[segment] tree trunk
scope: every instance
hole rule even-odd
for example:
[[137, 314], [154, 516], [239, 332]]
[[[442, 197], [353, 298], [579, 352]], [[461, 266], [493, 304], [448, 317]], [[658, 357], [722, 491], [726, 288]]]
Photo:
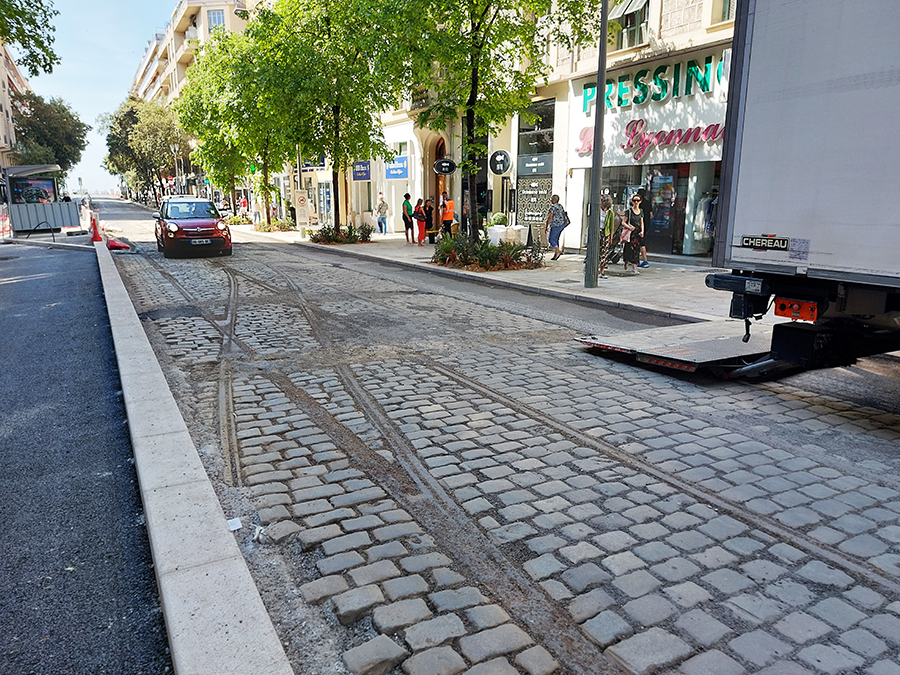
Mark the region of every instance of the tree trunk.
[[476, 53], [471, 57], [470, 89], [469, 96], [466, 104], [465, 127], [464, 131], [466, 151], [466, 184], [468, 189], [467, 208], [468, 212], [467, 223], [468, 236], [474, 241], [478, 242], [479, 234], [477, 204], [476, 180], [478, 171], [477, 162], [477, 155], [474, 148], [475, 140], [475, 118], [474, 107], [476, 103], [479, 85], [479, 70]]
[[335, 235], [339, 234], [341, 229], [339, 176], [337, 169], [334, 163], [340, 138], [340, 105], [336, 105], [332, 107], [333, 119], [333, 144], [332, 163], [333, 169], [332, 174], [332, 184], [334, 211], [334, 227]]
[[271, 230], [271, 196], [268, 185], [269, 171], [268, 160], [265, 156], [262, 163], [263, 185], [265, 215], [265, 220], [268, 230]]
[[[165, 189], [162, 179], [161, 174], [158, 170], [155, 172], [159, 190], [156, 195], [164, 195]], [[157, 199], [157, 206], [160, 206], [160, 201], [161, 200]], [[152, 183], [152, 179], [150, 182]]]

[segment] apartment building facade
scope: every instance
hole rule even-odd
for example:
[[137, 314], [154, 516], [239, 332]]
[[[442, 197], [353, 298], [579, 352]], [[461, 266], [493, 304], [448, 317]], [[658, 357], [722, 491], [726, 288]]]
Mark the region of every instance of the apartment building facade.
[[186, 71], [193, 62], [199, 45], [208, 40], [214, 30], [221, 27], [228, 31], [242, 32], [246, 23], [235, 14], [236, 3], [217, 0], [180, 0], [176, 6], [169, 22], [164, 29], [155, 33], [149, 41], [143, 57], [133, 79], [130, 94], [149, 101], [159, 101], [169, 106], [178, 96], [186, 83]]
[[9, 166], [12, 162], [10, 155], [16, 143], [15, 131], [13, 121], [13, 111], [11, 105], [11, 100], [14, 93], [21, 93], [29, 89], [28, 81], [21, 73], [5, 44], [0, 41], [0, 166]]
[[[488, 156], [501, 149], [510, 155], [509, 169], [496, 174], [485, 160], [475, 183], [481, 213], [505, 212], [516, 223], [530, 226], [540, 236], [551, 194], [559, 194], [573, 222], [564, 234], [566, 248], [582, 248], [587, 224], [595, 105], [605, 105], [602, 185], [618, 206], [624, 206], [631, 194], [643, 189], [652, 203], [653, 214], [646, 226], [648, 249], [656, 253], [706, 255], [711, 245], [723, 138], [733, 20], [733, 0], [626, 0], [610, 8], [610, 19], [624, 27], [608, 50], [606, 81], [597, 88], [597, 47], [572, 51], [553, 46], [547, 56], [551, 72], [547, 85], [538, 87], [532, 110], [541, 117], [535, 125], [527, 125], [516, 115], [498, 136], [488, 139]], [[395, 162], [366, 162], [368, 171], [354, 172], [351, 190], [358, 221], [369, 221], [368, 206], [382, 193], [391, 206], [393, 228], [402, 229], [399, 206], [406, 191], [415, 197], [436, 198], [446, 189], [459, 205], [463, 202], [463, 184], [458, 172], [450, 176], [436, 175], [431, 166], [444, 157], [460, 160], [460, 124], [437, 132], [415, 125], [415, 106], [383, 116], [385, 139], [398, 153]]]

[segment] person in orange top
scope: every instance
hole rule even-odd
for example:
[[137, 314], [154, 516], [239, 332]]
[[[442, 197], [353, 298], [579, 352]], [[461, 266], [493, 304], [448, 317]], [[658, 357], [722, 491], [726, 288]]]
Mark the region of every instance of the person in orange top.
[[445, 190], [442, 194], [441, 213], [443, 228], [443, 232], [449, 235], [452, 231], [452, 224], [454, 217], [455, 208], [454, 201], [448, 197], [448, 193]]

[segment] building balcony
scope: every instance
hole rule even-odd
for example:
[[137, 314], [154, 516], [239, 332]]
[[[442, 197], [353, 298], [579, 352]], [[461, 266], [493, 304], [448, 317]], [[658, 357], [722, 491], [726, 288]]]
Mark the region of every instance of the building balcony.
[[204, 6], [196, 0], [180, 0], [173, 13], [171, 24], [172, 28], [177, 32], [183, 32], [187, 29], [192, 26], [192, 19], [198, 15]]

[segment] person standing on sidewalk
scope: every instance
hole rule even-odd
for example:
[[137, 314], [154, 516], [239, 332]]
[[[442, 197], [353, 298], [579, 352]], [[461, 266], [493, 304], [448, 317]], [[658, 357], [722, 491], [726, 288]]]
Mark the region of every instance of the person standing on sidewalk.
[[418, 235], [417, 240], [418, 246], [424, 246], [425, 233], [426, 227], [426, 217], [423, 208], [423, 199], [419, 198], [413, 212], [413, 216], [416, 222], [418, 229]]
[[544, 230], [549, 232], [548, 240], [551, 247], [553, 248], [554, 254], [551, 260], [557, 260], [562, 253], [559, 244], [560, 235], [567, 224], [567, 217], [564, 209], [559, 202], [559, 195], [552, 195]]
[[437, 231], [434, 225], [434, 208], [431, 198], [425, 200], [425, 203], [423, 209], [425, 216], [425, 228], [430, 244], [434, 244]]
[[[653, 215], [652, 210], [652, 201], [649, 193], [646, 189], [642, 188], [637, 193], [641, 200], [640, 206], [645, 227], [650, 226], [650, 221]], [[641, 268], [646, 268], [650, 266], [648, 260], [643, 231], [641, 232], [640, 253], [641, 261], [637, 266]]]
[[388, 205], [387, 203], [383, 196], [379, 196], [379, 201], [376, 207], [375, 213], [377, 220], [379, 234], [387, 234], [387, 225]]
[[455, 210], [454, 201], [448, 197], [448, 194], [445, 190], [442, 194], [442, 199], [440, 207], [443, 232], [447, 235], [452, 235], [452, 226]]
[[631, 201], [631, 206], [626, 212], [623, 222], [624, 260], [626, 271], [630, 268], [630, 274], [638, 275], [637, 265], [640, 259], [640, 251], [643, 244], [643, 236], [644, 228], [643, 215], [640, 208], [641, 197], [634, 195]]
[[405, 230], [406, 242], [408, 245], [415, 244], [413, 229], [413, 212], [409, 193], [405, 193], [402, 205], [402, 216]]
[[608, 196], [604, 196], [600, 198], [601, 217], [600, 219], [601, 225], [599, 255], [600, 265], [599, 274], [599, 278], [606, 279], [605, 271], [608, 253], [612, 244], [612, 238], [615, 228], [615, 218], [612, 207], [612, 199]]

